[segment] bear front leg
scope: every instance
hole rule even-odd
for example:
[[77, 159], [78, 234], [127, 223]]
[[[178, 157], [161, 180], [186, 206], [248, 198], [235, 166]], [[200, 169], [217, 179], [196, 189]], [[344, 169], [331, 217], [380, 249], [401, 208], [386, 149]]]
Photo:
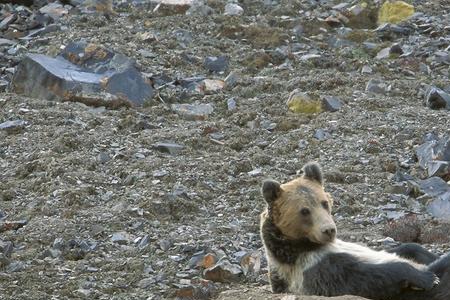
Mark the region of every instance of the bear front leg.
[[387, 250], [387, 252], [396, 254], [401, 257], [408, 259], [413, 260], [418, 263], [427, 265], [437, 260], [440, 257], [436, 255], [427, 250], [420, 245], [415, 243], [405, 243], [393, 248]]
[[280, 277], [276, 270], [270, 270], [269, 273], [269, 279], [273, 293], [287, 293], [288, 291], [288, 282], [284, 279]]
[[334, 253], [328, 255], [315, 265], [304, 272], [303, 290], [305, 294], [327, 296], [355, 295], [376, 300], [397, 299], [398, 295], [405, 291], [405, 288], [412, 287], [425, 290], [429, 290], [433, 288], [437, 282], [437, 277], [431, 272], [417, 268], [407, 262], [397, 261], [382, 263], [372, 263], [359, 259], [359, 257], [344, 253]]

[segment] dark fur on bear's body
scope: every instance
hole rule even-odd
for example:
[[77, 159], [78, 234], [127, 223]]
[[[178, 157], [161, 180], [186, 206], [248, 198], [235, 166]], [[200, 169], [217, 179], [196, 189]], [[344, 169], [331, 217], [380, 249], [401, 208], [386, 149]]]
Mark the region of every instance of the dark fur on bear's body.
[[[377, 300], [450, 300], [450, 254], [439, 258], [416, 244], [406, 244], [388, 251], [375, 251], [365, 247], [335, 239], [335, 229], [328, 206], [333, 203], [329, 195], [323, 192], [321, 171], [317, 164], [307, 164], [304, 169], [304, 174], [301, 178], [283, 185], [273, 181], [266, 181], [263, 185], [262, 192], [268, 204], [266, 211], [261, 215], [261, 234], [265, 247], [269, 265], [270, 279], [273, 291], [278, 293], [289, 292], [310, 295], [335, 296], [350, 294]], [[438, 285], [437, 276], [441, 280]], [[309, 211], [305, 214], [305, 207]]]

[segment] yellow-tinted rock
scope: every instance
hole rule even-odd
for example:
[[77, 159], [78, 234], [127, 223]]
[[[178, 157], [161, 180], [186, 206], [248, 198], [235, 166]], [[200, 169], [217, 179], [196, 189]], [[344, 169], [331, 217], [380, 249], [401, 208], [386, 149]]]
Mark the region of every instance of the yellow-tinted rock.
[[320, 101], [311, 99], [306, 93], [300, 92], [296, 90], [294, 90], [290, 95], [288, 100], [287, 103], [288, 108], [293, 112], [298, 113], [304, 113], [308, 114], [319, 113], [322, 111], [321, 103]]
[[386, 1], [381, 7], [379, 11], [378, 22], [379, 24], [388, 23], [398, 23], [407, 19], [414, 14], [414, 6], [402, 1], [393, 1], [395, 2]]

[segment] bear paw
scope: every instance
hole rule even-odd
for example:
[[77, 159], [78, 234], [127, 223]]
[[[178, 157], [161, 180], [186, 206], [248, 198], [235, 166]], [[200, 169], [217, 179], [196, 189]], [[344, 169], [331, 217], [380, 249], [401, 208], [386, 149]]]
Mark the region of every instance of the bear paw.
[[434, 287], [440, 283], [440, 279], [434, 273], [427, 271], [425, 272], [424, 272], [419, 276], [413, 280], [411, 282], [410, 288], [414, 290], [430, 290]]

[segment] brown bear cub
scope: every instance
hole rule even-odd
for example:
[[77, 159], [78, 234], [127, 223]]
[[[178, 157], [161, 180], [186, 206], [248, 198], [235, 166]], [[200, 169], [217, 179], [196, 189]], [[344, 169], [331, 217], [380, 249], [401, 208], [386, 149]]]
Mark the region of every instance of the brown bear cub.
[[355, 295], [377, 300], [450, 300], [450, 253], [440, 258], [416, 244], [406, 244], [388, 251], [376, 251], [354, 243], [349, 243], [336, 239], [336, 226], [331, 214], [333, 203], [331, 196], [324, 191], [322, 171], [317, 163], [309, 163], [303, 167], [303, 175], [299, 178], [283, 184], [270, 180], [263, 182], [262, 193], [267, 203], [267, 207], [261, 215], [261, 235], [265, 249], [269, 268], [269, 277], [273, 292], [280, 293], [290, 292], [298, 294], [328, 296]]

